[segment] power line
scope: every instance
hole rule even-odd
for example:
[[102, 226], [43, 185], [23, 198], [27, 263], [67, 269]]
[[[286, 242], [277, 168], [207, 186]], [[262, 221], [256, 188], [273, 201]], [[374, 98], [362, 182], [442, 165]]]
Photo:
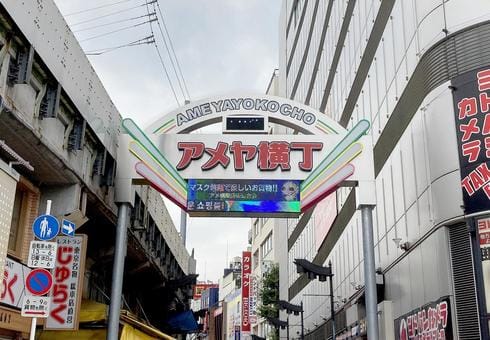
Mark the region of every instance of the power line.
[[152, 19], [133, 25], [124, 27], [113, 31], [108, 32], [98, 35], [90, 37], [85, 39], [79, 40], [79, 42], [83, 42], [94, 39], [102, 37], [119, 32], [137, 27], [145, 24], [150, 23], [156, 20], [157, 19]]
[[[146, 3], [140, 5], [109, 13], [109, 14], [104, 15], [89, 19], [82, 21], [76, 23], [70, 24], [70, 28], [71, 27], [79, 25], [86, 23], [91, 22], [104, 18], [112, 16], [120, 13], [127, 12], [131, 10], [139, 8], [147, 5]], [[155, 0], [153, 0], [148, 3], [148, 4], [152, 4], [153, 3], [157, 1]]]
[[116, 5], [123, 3], [129, 2], [135, 0], [121, 0], [123, 1], [119, 1], [96, 7], [91, 8], [79, 11], [66, 14], [65, 13], [65, 17], [70, 16], [71, 16], [87, 12], [99, 9]]
[[[172, 83], [166, 67], [159, 49], [156, 40], [154, 43], [158, 56], [163, 69], [175, 99], [178, 106], [180, 106], [180, 103], [176, 94], [175, 88], [174, 87]], [[149, 4], [156, 2], [154, 1], [152, 2], [147, 2], [146, 5], [147, 10], [148, 14], [150, 13]], [[152, 35], [154, 36], [153, 26], [151, 22], [150, 23], [150, 30]]]
[[[174, 62], [167, 43], [166, 39], [161, 26], [159, 20], [157, 20], [157, 25], [162, 36], [162, 39], [166, 50], [170, 61], [180, 89], [184, 98], [188, 97], [184, 91], [182, 84], [182, 83], [176, 69]], [[155, 5], [153, 5], [155, 12], [156, 10]]]
[[97, 25], [88, 27], [89, 28], [78, 29], [80, 30], [75, 30], [72, 32], [80, 32], [90, 30], [97, 28], [108, 26], [115, 24], [124, 22], [129, 21], [131, 21], [145, 17], [149, 17], [152, 15], [156, 15], [155, 11], [154, 13], [150, 13], [150, 15], [147, 14], [130, 18], [119, 20], [107, 23]]
[[162, 23], [165, 31], [169, 40], [170, 47], [176, 61], [177, 67], [183, 83], [187, 96], [188, 99], [190, 99], [190, 94], [187, 87], [186, 82], [177, 57], [174, 49], [171, 37], [167, 29], [167, 28], [158, 0], [156, 2], [157, 8], [158, 6], [158, 11], [162, 20]]
[[125, 44], [117, 46], [106, 48], [97, 49], [88, 51], [85, 52], [86, 55], [100, 55], [119, 49], [127, 47], [137, 46], [141, 45], [150, 44], [154, 43], [154, 37], [151, 35], [144, 38]]

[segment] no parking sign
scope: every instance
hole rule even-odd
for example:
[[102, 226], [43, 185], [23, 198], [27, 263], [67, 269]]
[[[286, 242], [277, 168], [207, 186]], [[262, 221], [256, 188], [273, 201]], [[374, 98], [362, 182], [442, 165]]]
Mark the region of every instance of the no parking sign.
[[48, 270], [40, 268], [32, 270], [29, 274], [26, 279], [26, 288], [31, 294], [39, 296], [39, 295], [43, 295], [47, 294], [50, 290], [52, 286], [53, 282], [52, 275]]

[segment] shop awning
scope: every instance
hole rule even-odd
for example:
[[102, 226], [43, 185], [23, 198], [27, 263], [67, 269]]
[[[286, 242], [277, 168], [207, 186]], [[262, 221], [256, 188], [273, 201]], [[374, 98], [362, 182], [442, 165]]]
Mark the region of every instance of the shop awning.
[[[105, 340], [107, 335], [106, 323], [108, 312], [108, 306], [100, 303], [84, 300], [81, 307], [79, 319], [80, 327], [79, 331], [38, 331], [38, 340], [64, 340], [68, 339], [73, 340]], [[155, 339], [172, 340], [176, 339], [171, 337], [152, 327], [140, 321], [133, 315], [126, 311], [121, 311], [120, 319], [122, 327], [120, 340], [151, 340]]]

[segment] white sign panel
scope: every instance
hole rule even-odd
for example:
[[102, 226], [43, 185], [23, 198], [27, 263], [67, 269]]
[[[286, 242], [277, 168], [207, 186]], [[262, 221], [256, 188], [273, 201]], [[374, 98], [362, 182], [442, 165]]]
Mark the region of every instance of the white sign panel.
[[[304, 180], [336, 146], [343, 139], [342, 135], [325, 135], [321, 136], [313, 135], [247, 135], [177, 134], [164, 134], [159, 137], [159, 147], [160, 151], [176, 169], [179, 175], [186, 179], [276, 179], [285, 179]], [[364, 137], [360, 139], [365, 147], [362, 153], [351, 162], [355, 168], [361, 168], [369, 156], [369, 140]], [[355, 180], [363, 180], [369, 175], [362, 172], [357, 172], [350, 179]]]
[[81, 299], [82, 281], [83, 277], [86, 246], [85, 236], [77, 235], [73, 237], [69, 236], [58, 236], [57, 241], [58, 245], [55, 268], [53, 270], [53, 287], [50, 294], [51, 300], [51, 309], [48, 318], [45, 323], [45, 329], [66, 329], [78, 330], [78, 317]]
[[49, 314], [50, 304], [49, 297], [43, 296], [31, 296], [25, 295], [22, 302], [21, 316], [24, 317], [47, 318]]
[[6, 258], [5, 265], [3, 273], [3, 277], [2, 284], [0, 290], [0, 302], [9, 306], [19, 308], [21, 307], [22, 299], [25, 295], [25, 290], [24, 283], [27, 276], [31, 270], [27, 267], [12, 259]]
[[31, 241], [29, 251], [28, 266], [31, 268], [46, 268], [50, 269], [54, 268], [55, 264], [56, 256], [57, 244], [56, 242], [38, 241]]

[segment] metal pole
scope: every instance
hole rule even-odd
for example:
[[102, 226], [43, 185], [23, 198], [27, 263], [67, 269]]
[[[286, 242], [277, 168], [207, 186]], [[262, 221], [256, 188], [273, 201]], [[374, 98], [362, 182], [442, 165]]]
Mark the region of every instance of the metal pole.
[[336, 338], [335, 316], [334, 304], [333, 285], [333, 277], [332, 264], [330, 260], [329, 262], [329, 266], [331, 275], [329, 276], [330, 290], [330, 303], [331, 311], [332, 331], [332, 340], [335, 340]]
[[[35, 317], [31, 319], [30, 338], [30, 340], [35, 340], [36, 329], [37, 323], [37, 317], [36, 319]], [[47, 200], [46, 210], [45, 213], [46, 215], [50, 215], [51, 208], [52, 202], [51, 200]]]
[[367, 334], [369, 340], [378, 340], [379, 336], [377, 310], [377, 289], [376, 282], [375, 263], [374, 248], [373, 233], [372, 210], [372, 206], [362, 205], [361, 207], [362, 221], [363, 243], [364, 266], [365, 288], [366, 313], [367, 325]]
[[304, 316], [303, 301], [301, 301], [301, 331], [301, 340], [304, 340]]
[[127, 248], [127, 220], [130, 207], [129, 203], [121, 203], [118, 210], [118, 217], [116, 233], [116, 238], [114, 259], [112, 280], [111, 295], [109, 311], [109, 316], [107, 340], [117, 340], [119, 337], [119, 323], [121, 303], [122, 289], [123, 285], [124, 265]]
[[180, 227], [180, 232], [183, 242], [184, 248], [186, 244], [186, 237], [187, 231], [186, 233], [187, 225], [187, 215], [185, 211], [183, 210], [181, 210]]
[[289, 329], [289, 314], [287, 317], [287, 340], [291, 339], [290, 338]]

